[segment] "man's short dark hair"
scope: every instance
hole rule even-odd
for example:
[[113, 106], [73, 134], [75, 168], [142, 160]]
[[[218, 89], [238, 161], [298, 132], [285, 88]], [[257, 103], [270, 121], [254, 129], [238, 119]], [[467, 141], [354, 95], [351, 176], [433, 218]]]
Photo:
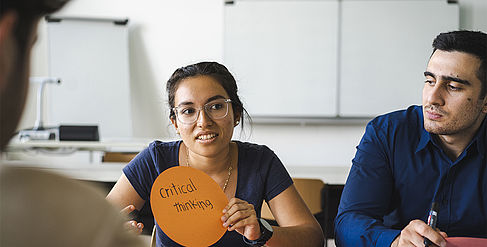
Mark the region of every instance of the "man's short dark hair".
[[479, 68], [477, 72], [477, 78], [482, 82], [480, 97], [482, 98], [487, 95], [487, 34], [479, 31], [469, 31], [463, 30], [461, 31], [455, 31], [444, 33], [440, 33], [434, 40], [432, 45], [433, 47], [433, 54], [436, 50], [449, 51], [456, 51], [468, 53], [473, 55], [479, 58], [481, 62]]

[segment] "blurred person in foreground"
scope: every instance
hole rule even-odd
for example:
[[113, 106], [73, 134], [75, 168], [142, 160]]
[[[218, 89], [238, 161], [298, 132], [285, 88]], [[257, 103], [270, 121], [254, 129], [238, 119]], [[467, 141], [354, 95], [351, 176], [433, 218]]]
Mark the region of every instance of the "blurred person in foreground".
[[[104, 199], [103, 193], [81, 182], [46, 172], [33, 169], [8, 166], [0, 163], [0, 246], [7, 247], [14, 246], [69, 247], [141, 246], [138, 238], [124, 229], [122, 216]], [[59, 10], [68, 0], [0, 0], [0, 152], [4, 151], [8, 142], [14, 133], [22, 113], [27, 94], [31, 48], [35, 42], [38, 22], [42, 16]]]

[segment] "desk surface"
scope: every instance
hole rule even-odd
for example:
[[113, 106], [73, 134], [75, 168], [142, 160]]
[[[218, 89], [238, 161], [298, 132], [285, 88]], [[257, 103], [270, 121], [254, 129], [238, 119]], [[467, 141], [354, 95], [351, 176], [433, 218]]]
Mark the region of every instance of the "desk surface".
[[[77, 179], [107, 182], [114, 182], [118, 180], [126, 163], [98, 162], [71, 161], [49, 160], [29, 157], [29, 160], [20, 159], [14, 160], [4, 160], [3, 163], [22, 167], [33, 167], [60, 173], [73, 178]], [[73, 141], [37, 141], [15, 142], [10, 143], [7, 147], [7, 152], [20, 152], [32, 150], [59, 150], [90, 151], [113, 152], [139, 152], [145, 148], [152, 140], [133, 140], [131, 141], [103, 141], [95, 142]], [[286, 167], [291, 176], [295, 178], [313, 178], [320, 179], [326, 183], [333, 184], [345, 184], [350, 168], [349, 166], [303, 166], [295, 165]]]
[[103, 163], [81, 164], [50, 164], [31, 161], [19, 160], [13, 161], [3, 161], [0, 163], [7, 165], [19, 167], [34, 168], [45, 170], [60, 174], [76, 179], [93, 181], [106, 182], [116, 182], [121, 176], [123, 167], [125, 167], [126, 163]]
[[[139, 152], [145, 148], [152, 140], [137, 140], [133, 141], [106, 141], [94, 142], [72, 141], [36, 141], [18, 142], [10, 143], [7, 148], [7, 152], [21, 152], [27, 150], [52, 149], [70, 149], [84, 151], [121, 152]], [[126, 163], [101, 163], [91, 162], [90, 164], [82, 163], [67, 166], [65, 165], [51, 165], [45, 161], [39, 162], [25, 161], [14, 161], [18, 164], [24, 163], [44, 169], [58, 170], [69, 176], [82, 179], [87, 178], [92, 178], [89, 180], [102, 181], [116, 181], [121, 174], [121, 170]], [[286, 167], [291, 176], [297, 178], [314, 178], [323, 180], [325, 183], [336, 184], [345, 184], [351, 166], [304, 166], [294, 165]], [[99, 173], [99, 175], [93, 174], [91, 173]]]
[[[1, 161], [4, 164], [20, 167], [29, 167], [47, 170], [65, 175], [76, 179], [105, 182], [114, 182], [118, 180], [122, 173], [122, 170], [126, 163], [113, 163], [109, 162], [103, 163], [82, 163], [60, 164], [49, 164], [45, 161], [41, 162], [20, 160]], [[348, 175], [350, 167], [340, 166], [327, 167], [293, 166], [287, 166], [286, 168], [292, 177], [297, 178], [315, 178], [323, 180], [325, 183], [336, 184], [344, 184]]]
[[6, 152], [21, 151], [28, 149], [51, 149], [70, 148], [78, 150], [95, 151], [120, 152], [139, 152], [146, 147], [153, 140], [132, 140], [128, 141], [27, 141], [23, 142], [17, 141], [9, 143]]

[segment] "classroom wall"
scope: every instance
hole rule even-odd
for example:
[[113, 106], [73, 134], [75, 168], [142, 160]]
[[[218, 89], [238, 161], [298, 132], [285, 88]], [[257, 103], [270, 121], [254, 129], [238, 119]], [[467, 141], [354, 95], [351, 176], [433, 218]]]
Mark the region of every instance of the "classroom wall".
[[[109, 18], [129, 18], [129, 48], [131, 83], [131, 94], [133, 122], [133, 132], [135, 137], [163, 138], [168, 136], [168, 125], [166, 109], [166, 99], [164, 92], [165, 82], [176, 68], [192, 63], [204, 60], [222, 61], [223, 32], [223, 5], [221, 0], [180, 0], [176, 1], [160, 0], [140, 0], [136, 1], [126, 0], [72, 0], [68, 5], [55, 15], [66, 16]], [[43, 76], [48, 75], [48, 71], [46, 31], [46, 23], [41, 21], [39, 27], [39, 39], [33, 50], [32, 75]], [[32, 127], [35, 120], [35, 86], [31, 91], [27, 112], [20, 126], [24, 128]], [[48, 96], [49, 86], [45, 88]], [[50, 122], [46, 117], [44, 122]]]
[[[60, 14], [73, 16], [120, 17], [130, 17], [130, 63], [132, 103], [134, 134], [136, 138], [171, 139], [176, 138], [167, 118], [165, 93], [164, 88], [165, 82], [173, 71], [178, 67], [202, 60], [213, 60], [221, 62], [222, 58], [223, 22], [223, 0], [141, 0], [137, 1], [121, 0], [73, 0]], [[364, 130], [365, 124], [335, 124], [318, 125], [286, 124], [254, 124], [252, 130], [246, 129], [241, 137], [240, 129], [236, 129], [235, 138], [265, 144], [276, 152], [286, 166], [349, 166], [355, 152], [355, 147], [359, 142]], [[459, 0], [460, 10], [460, 28], [471, 29], [487, 32], [487, 0]], [[45, 24], [39, 25], [39, 41], [33, 49], [32, 74], [39, 76], [47, 75], [47, 55]], [[35, 118], [35, 90], [32, 90], [20, 128], [24, 128], [33, 126]]]

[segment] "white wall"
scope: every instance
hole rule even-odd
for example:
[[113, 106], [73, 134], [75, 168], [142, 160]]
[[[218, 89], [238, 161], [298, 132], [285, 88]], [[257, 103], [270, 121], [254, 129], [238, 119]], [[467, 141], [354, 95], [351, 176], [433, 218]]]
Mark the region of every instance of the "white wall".
[[[167, 120], [166, 99], [164, 88], [165, 82], [173, 71], [178, 67], [202, 60], [222, 61], [223, 19], [223, 0], [141, 0], [137, 1], [119, 0], [74, 0], [59, 14], [81, 16], [112, 17], [130, 17], [131, 32], [130, 36], [131, 90], [134, 133], [136, 137], [170, 139], [175, 138]], [[264, 125], [254, 124], [250, 137], [242, 139], [267, 145], [273, 149], [287, 166], [349, 166], [357, 145], [363, 133], [365, 124], [345, 125], [332, 124], [303, 126], [299, 125]], [[460, 0], [460, 28], [487, 31], [487, 0]], [[47, 74], [47, 63], [45, 43], [45, 25], [40, 25], [39, 41], [34, 50], [32, 73], [39, 76]], [[31, 127], [35, 119], [35, 97], [32, 93], [20, 127]], [[240, 132], [238, 128], [236, 134], [237, 139]]]
[[483, 0], [458, 0], [460, 8], [460, 28], [465, 29], [472, 30], [476, 30], [480, 31], [487, 32], [487, 1]]
[[[162, 138], [168, 135], [165, 90], [165, 82], [176, 68], [199, 61], [205, 60], [222, 61], [223, 24], [223, 4], [221, 0], [180, 0], [176, 1], [162, 0], [140, 0], [136, 1], [122, 0], [73, 0], [56, 15], [67, 16], [114, 18], [129, 17], [129, 47], [131, 83], [131, 94], [134, 135], [138, 137]], [[48, 72], [47, 58], [46, 25], [42, 20], [39, 26], [39, 38], [33, 52], [32, 75], [45, 76]], [[35, 96], [31, 94], [25, 116], [21, 124], [21, 128], [32, 127], [35, 120]], [[35, 93], [35, 88], [31, 92]]]

